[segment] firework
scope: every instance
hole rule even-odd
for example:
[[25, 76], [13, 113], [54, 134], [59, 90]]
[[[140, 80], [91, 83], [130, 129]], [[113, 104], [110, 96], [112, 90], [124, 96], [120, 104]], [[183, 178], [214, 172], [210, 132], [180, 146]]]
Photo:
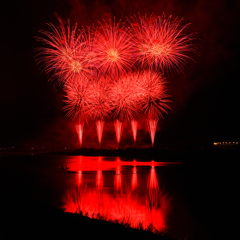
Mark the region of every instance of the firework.
[[100, 27], [96, 29], [95, 35], [93, 43], [93, 52], [94, 56], [93, 61], [95, 63], [95, 67], [99, 70], [99, 72], [103, 74], [107, 74], [113, 77], [119, 76], [120, 74], [124, 73], [132, 67], [133, 62], [135, 54], [134, 55], [135, 48], [134, 50], [133, 44], [124, 26], [121, 22], [117, 23], [111, 21], [108, 23], [104, 22]]
[[168, 98], [171, 96], [166, 93], [167, 92], [166, 81], [162, 74], [159, 74], [152, 71], [146, 71], [141, 74], [141, 78], [144, 91], [145, 92], [141, 95], [142, 97], [141, 102], [142, 100], [142, 107], [143, 111], [147, 116], [147, 118], [152, 145], [153, 147], [157, 124], [159, 118], [163, 118], [163, 113], [168, 113], [166, 109], [171, 109], [169, 105], [169, 103], [172, 101]]
[[61, 20], [59, 28], [49, 23], [51, 31], [39, 31], [44, 36], [36, 38], [43, 43], [43, 47], [37, 49], [38, 63], [44, 63], [44, 69], [47, 74], [51, 74], [51, 81], [62, 87], [64, 98], [66, 116], [78, 121], [76, 128], [79, 136], [80, 147], [82, 144], [83, 130], [85, 122], [95, 121], [99, 146], [101, 142], [105, 120], [111, 118], [114, 122], [118, 147], [121, 139], [123, 121], [131, 122], [133, 141], [136, 145], [138, 121], [142, 116], [147, 119], [151, 141], [153, 146], [158, 120], [168, 113], [170, 100], [167, 91], [166, 80], [163, 76], [163, 72], [171, 70], [183, 71], [183, 65], [192, 59], [191, 54], [197, 52], [193, 41], [196, 35], [187, 33], [188, 24], [181, 26], [183, 19], [161, 16], [152, 15], [135, 17], [130, 18], [128, 28], [127, 23], [111, 21], [100, 23], [99, 27], [93, 27], [77, 29], [77, 25], [71, 28], [69, 20], [66, 28]]
[[113, 107], [113, 111], [112, 114], [113, 118], [118, 119], [122, 121], [126, 120], [130, 121], [139, 117], [141, 111], [140, 100], [141, 100], [140, 96], [145, 93], [138, 73], [130, 73], [112, 84], [111, 93], [111, 99]]
[[172, 19], [172, 15], [166, 18], [164, 14], [160, 17], [154, 16], [153, 14], [148, 17], [146, 16], [133, 17], [133, 22], [131, 22], [132, 29], [131, 34], [134, 43], [137, 50], [137, 54], [138, 60], [143, 67], [148, 66], [153, 69], [159, 69], [163, 71], [174, 70], [182, 71], [182, 67], [184, 63], [192, 59], [190, 56], [192, 52], [196, 52], [195, 47], [193, 43], [194, 38], [194, 34], [187, 34], [185, 30], [190, 25], [188, 24], [181, 26], [182, 19], [179, 20], [178, 18]]
[[88, 95], [87, 95], [89, 83], [88, 79], [84, 78], [76, 78], [75, 81], [70, 81], [65, 84], [64, 89], [64, 100], [65, 105], [62, 109], [66, 112], [66, 116], [71, 118], [75, 120], [75, 119], [79, 118], [79, 122], [83, 122], [87, 119], [86, 114], [87, 110], [88, 111], [89, 106], [89, 102]]
[[89, 119], [91, 119], [95, 121], [102, 121], [110, 116], [112, 107], [112, 103], [110, 97], [111, 86], [111, 82], [110, 78], [107, 77], [103, 75], [103, 76], [88, 82], [85, 94], [87, 103], [87, 107], [85, 112], [85, 116]]
[[52, 73], [52, 78], [49, 80], [56, 80], [56, 85], [62, 86], [64, 83], [77, 77], [89, 77], [92, 73], [90, 66], [90, 59], [89, 55], [90, 49], [90, 38], [83, 29], [77, 33], [77, 24], [71, 29], [69, 21], [66, 31], [64, 25], [60, 20], [60, 25], [57, 29], [52, 23], [48, 24], [51, 28], [52, 32], [40, 30], [44, 37], [38, 37], [37, 40], [41, 41], [46, 46], [37, 49], [38, 53], [38, 62], [43, 62], [45, 72], [48, 74]]
[[171, 101], [169, 98], [170, 96], [171, 95], [167, 94], [166, 79], [162, 76], [164, 75], [151, 71], [144, 71], [140, 76], [141, 79], [142, 89], [144, 89], [143, 93], [140, 96], [142, 103], [143, 112], [146, 114], [148, 119], [154, 119], [163, 118], [163, 112], [168, 114], [167, 109], [171, 109], [169, 105]]

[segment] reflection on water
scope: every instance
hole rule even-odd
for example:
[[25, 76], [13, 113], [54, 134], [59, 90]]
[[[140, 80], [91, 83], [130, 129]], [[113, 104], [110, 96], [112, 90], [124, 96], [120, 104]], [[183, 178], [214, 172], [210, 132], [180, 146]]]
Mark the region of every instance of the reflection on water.
[[76, 180], [67, 191], [63, 198], [63, 208], [66, 212], [79, 213], [94, 218], [98, 218], [123, 224], [135, 228], [151, 229], [154, 232], [163, 232], [167, 230], [167, 225], [166, 220], [169, 213], [170, 204], [170, 200], [166, 193], [162, 190], [161, 185], [158, 181], [158, 177], [156, 171], [156, 167], [168, 165], [165, 163], [153, 162], [122, 161], [117, 157], [115, 161], [108, 161], [100, 157], [85, 157], [79, 156], [74, 159], [69, 166], [69, 171], [76, 173]]

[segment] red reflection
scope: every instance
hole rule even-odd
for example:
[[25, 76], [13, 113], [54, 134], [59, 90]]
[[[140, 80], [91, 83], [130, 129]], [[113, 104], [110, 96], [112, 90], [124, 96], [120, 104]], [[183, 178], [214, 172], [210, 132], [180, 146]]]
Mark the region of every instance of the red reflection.
[[153, 188], [158, 189], [158, 182], [155, 168], [153, 165], [151, 168], [149, 180], [149, 188], [151, 189]]
[[[103, 172], [98, 169], [96, 176], [96, 188], [86, 182], [79, 185], [81, 187], [74, 187], [68, 191], [64, 198], [64, 205], [63, 207], [66, 212], [79, 213], [89, 216], [91, 218], [100, 218], [109, 221], [118, 222], [123, 224], [127, 224], [134, 228], [150, 229], [154, 232], [161, 232], [166, 231], [166, 217], [168, 214], [169, 204], [169, 200], [165, 194], [161, 190], [157, 182], [157, 174], [154, 166], [152, 167], [148, 176], [148, 181], [146, 182], [143, 177], [141, 188], [137, 188], [138, 183], [137, 178], [137, 169], [135, 165], [133, 168], [131, 181], [131, 185], [127, 184], [122, 185], [122, 178], [123, 178], [121, 166], [121, 161], [118, 162], [116, 169], [116, 173], [113, 180], [114, 184], [113, 192], [109, 191], [109, 187], [104, 190], [103, 183]], [[149, 189], [146, 191], [143, 189], [145, 188]]]
[[82, 171], [79, 171], [77, 175], [78, 181], [77, 180], [78, 184], [79, 188], [82, 184]]
[[116, 173], [114, 179], [114, 185], [116, 189], [120, 189], [122, 185], [122, 181], [121, 166], [119, 165], [117, 165]]
[[99, 121], [96, 122], [97, 134], [99, 145], [101, 145], [102, 136], [104, 124], [104, 121], [97, 120]]
[[113, 170], [118, 170], [116, 169], [120, 166], [155, 166], [153, 167], [160, 166], [165, 166], [173, 164], [182, 164], [179, 162], [154, 162], [156, 161], [148, 162], [139, 162], [134, 159], [134, 161], [121, 161], [119, 157], [114, 158], [111, 160], [104, 160], [104, 158], [100, 156], [101, 157], [97, 157], [87, 156], [89, 157], [83, 156], [70, 156], [68, 160], [69, 164], [68, 162], [69, 171], [76, 171], [74, 172], [84, 171]]
[[96, 185], [97, 189], [102, 189], [103, 185], [103, 178], [102, 171], [100, 170], [97, 171], [96, 180]]
[[137, 189], [137, 169], [135, 165], [133, 168], [131, 183], [131, 187], [133, 191], [136, 187]]

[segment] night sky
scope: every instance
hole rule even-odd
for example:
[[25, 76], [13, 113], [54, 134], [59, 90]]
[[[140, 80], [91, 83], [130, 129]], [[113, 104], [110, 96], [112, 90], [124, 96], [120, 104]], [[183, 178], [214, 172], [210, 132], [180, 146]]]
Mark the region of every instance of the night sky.
[[[166, 143], [200, 143], [216, 141], [239, 141], [240, 134], [239, 127], [239, 37], [239, 23], [240, 1], [215, 0], [211, 1], [205, 0], [192, 1], [180, 0], [147, 0], [143, 1], [135, 0], [104, 1], [90, 0], [44, 0], [22, 1], [1, 1], [0, 8], [1, 37], [0, 92], [0, 147], [7, 146], [39, 147], [43, 146], [56, 147], [70, 146], [77, 147], [78, 141], [74, 126], [64, 115], [61, 93], [54, 90], [48, 82], [48, 78], [41, 70], [34, 60], [34, 49], [41, 44], [34, 38], [39, 35], [39, 29], [49, 30], [48, 22], [58, 25], [57, 16], [65, 20], [69, 19], [73, 25], [76, 21], [79, 26], [88, 26], [102, 19], [108, 19], [114, 16], [118, 19], [128, 17], [136, 13], [147, 14], [154, 13], [161, 16], [163, 12], [168, 16], [172, 13], [173, 17], [184, 18], [183, 24], [191, 23], [188, 32], [197, 32], [197, 40], [199, 56], [195, 56], [195, 61], [184, 68], [184, 76], [176, 72], [165, 74], [169, 82], [169, 93], [173, 95], [172, 111], [160, 122], [156, 138], [156, 146]], [[84, 139], [84, 147], [92, 147], [97, 146], [97, 139], [95, 126], [91, 124], [85, 128]], [[115, 144], [114, 127], [109, 123], [104, 130], [102, 146], [108, 148]], [[150, 145], [150, 138], [143, 121], [139, 131], [138, 143], [139, 147]], [[132, 139], [130, 126], [125, 126], [122, 141], [122, 147], [132, 146]]]

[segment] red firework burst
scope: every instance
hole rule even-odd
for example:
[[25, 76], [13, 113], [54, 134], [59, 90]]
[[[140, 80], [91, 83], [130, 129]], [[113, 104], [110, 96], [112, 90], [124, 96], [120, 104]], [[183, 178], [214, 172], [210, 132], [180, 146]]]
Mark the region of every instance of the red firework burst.
[[111, 99], [113, 107], [113, 112], [112, 114], [113, 118], [118, 119], [122, 121], [126, 119], [130, 121], [130, 120], [135, 119], [138, 117], [141, 111], [140, 98], [141, 95], [144, 94], [144, 90], [142, 85], [138, 74], [134, 73], [130, 73], [112, 84], [111, 95]]
[[102, 121], [106, 118], [110, 116], [111, 107], [110, 94], [111, 87], [110, 82], [110, 78], [106, 77], [107, 76], [103, 76], [98, 79], [94, 81], [89, 82], [89, 83], [86, 89], [87, 107], [85, 114], [88, 119], [91, 119], [95, 121]]
[[162, 74], [157, 73], [149, 70], [150, 71], [145, 71], [139, 75], [140, 80], [141, 78], [142, 89], [144, 89], [143, 93], [140, 96], [140, 100], [142, 103], [142, 109], [145, 114], [147, 114], [148, 119], [158, 119], [159, 117], [163, 117], [163, 112], [168, 114], [167, 109], [171, 109], [169, 105], [169, 103], [172, 101], [168, 98], [171, 96], [166, 93], [167, 92], [166, 81]]
[[96, 29], [95, 35], [93, 43], [93, 50], [94, 56], [93, 61], [95, 66], [99, 71], [99, 72], [104, 74], [108, 74], [113, 77], [120, 75], [118, 74], [124, 73], [131, 68], [134, 60], [135, 52], [134, 48], [133, 43], [129, 37], [128, 33], [125, 28], [124, 24], [121, 24], [121, 22], [117, 23], [111, 21], [108, 23], [104, 22], [100, 27]]
[[44, 69], [47, 74], [52, 73], [53, 77], [52, 79], [57, 80], [56, 83], [58, 85], [62, 85], [69, 80], [75, 79], [77, 77], [89, 77], [91, 74], [90, 61], [89, 54], [90, 50], [90, 46], [89, 42], [91, 38], [89, 36], [84, 29], [77, 33], [77, 23], [71, 30], [69, 20], [68, 23], [67, 30], [65, 30], [64, 24], [59, 19], [60, 23], [60, 27], [55, 27], [52, 23], [48, 24], [51, 28], [52, 32], [40, 30], [40, 32], [46, 37], [37, 37], [37, 40], [41, 41], [47, 47], [42, 47], [37, 49], [38, 53], [38, 62], [44, 62]]
[[75, 81], [69, 81], [65, 83], [64, 90], [64, 99], [65, 105], [62, 109], [66, 112], [66, 116], [75, 119], [79, 118], [79, 122], [84, 122], [86, 119], [86, 113], [88, 110], [89, 102], [87, 94], [88, 90], [89, 83], [88, 79], [84, 78], [76, 78]]
[[132, 26], [131, 35], [136, 47], [138, 60], [142, 66], [149, 66], [150, 68], [159, 69], [163, 71], [170, 70], [175, 70], [182, 71], [182, 67], [184, 63], [192, 59], [189, 54], [196, 51], [195, 45], [193, 43], [194, 38], [194, 34], [186, 34], [185, 31], [189, 24], [182, 26], [180, 25], [183, 19], [177, 19], [179, 18], [172, 19], [172, 15], [166, 18], [164, 14], [160, 18], [160, 16], [157, 17], [153, 14], [148, 17], [144, 16], [134, 17], [131, 26]]

